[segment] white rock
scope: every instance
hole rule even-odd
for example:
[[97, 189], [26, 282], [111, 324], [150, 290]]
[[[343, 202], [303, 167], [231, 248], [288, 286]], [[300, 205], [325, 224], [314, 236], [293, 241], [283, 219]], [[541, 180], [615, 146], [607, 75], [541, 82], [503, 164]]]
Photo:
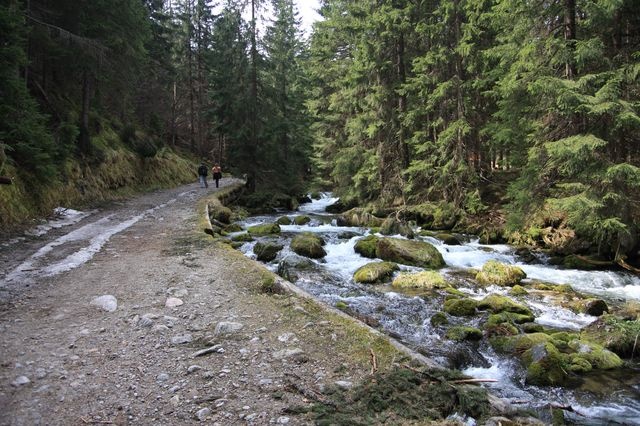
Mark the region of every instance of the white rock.
[[337, 381], [336, 380], [335, 385], [343, 389], [348, 389], [352, 387], [353, 385], [353, 383], [349, 381]]
[[159, 382], [164, 382], [169, 380], [169, 375], [165, 373], [161, 373], [156, 376], [156, 380]]
[[47, 371], [43, 368], [37, 368], [35, 372], [36, 376], [36, 378], [41, 379], [45, 378], [47, 374]]
[[184, 297], [188, 295], [188, 291], [189, 290], [172, 287], [173, 288], [169, 288], [166, 292], [167, 294], [176, 298], [179, 298]]
[[114, 312], [117, 308], [117, 300], [114, 296], [110, 295], [105, 295], [94, 298], [91, 302], [91, 305], [103, 310], [107, 312]]
[[24, 376], [18, 376], [11, 384], [16, 387], [17, 387], [25, 385], [31, 383], [30, 379], [28, 377]]
[[291, 418], [283, 416], [277, 419], [277, 424], [289, 424]]
[[211, 414], [211, 410], [208, 408], [203, 408], [199, 410], [198, 410], [196, 414], [196, 417], [201, 421], [205, 421], [210, 414]]
[[224, 321], [218, 323], [215, 328], [214, 334], [219, 335], [231, 334], [239, 332], [244, 326], [243, 324], [235, 322], [228, 322]]
[[298, 340], [294, 333], [289, 333], [291, 332], [283, 334], [277, 337], [280, 342], [294, 342], [298, 341]]
[[181, 299], [174, 297], [168, 297], [165, 303], [165, 307], [170, 308], [174, 308], [183, 305], [184, 303]]

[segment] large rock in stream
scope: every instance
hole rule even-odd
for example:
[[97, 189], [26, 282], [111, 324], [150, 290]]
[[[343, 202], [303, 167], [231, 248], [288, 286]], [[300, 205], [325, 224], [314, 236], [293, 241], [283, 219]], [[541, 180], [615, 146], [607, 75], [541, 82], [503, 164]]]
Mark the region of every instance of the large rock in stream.
[[516, 266], [504, 264], [494, 260], [490, 260], [484, 264], [482, 270], [476, 275], [476, 279], [479, 283], [488, 285], [513, 286], [520, 283], [522, 279], [526, 278], [526, 273], [520, 268]]
[[444, 259], [438, 250], [432, 245], [426, 242], [420, 241], [407, 240], [396, 238], [380, 238], [376, 244], [376, 257], [386, 261], [426, 268], [431, 269], [437, 269], [445, 266]]
[[324, 257], [327, 254], [323, 247], [326, 242], [319, 236], [310, 232], [307, 232], [296, 235], [291, 242], [291, 248], [296, 254], [307, 257], [316, 259]]
[[270, 262], [276, 258], [278, 253], [283, 249], [283, 245], [273, 242], [267, 241], [265, 242], [257, 242], [254, 247], [253, 250], [257, 257], [257, 260], [265, 262]]
[[359, 268], [354, 274], [354, 281], [361, 283], [377, 283], [382, 282], [388, 279], [392, 276], [393, 272], [399, 269], [397, 264], [390, 262], [372, 262], [374, 263], [369, 263]]

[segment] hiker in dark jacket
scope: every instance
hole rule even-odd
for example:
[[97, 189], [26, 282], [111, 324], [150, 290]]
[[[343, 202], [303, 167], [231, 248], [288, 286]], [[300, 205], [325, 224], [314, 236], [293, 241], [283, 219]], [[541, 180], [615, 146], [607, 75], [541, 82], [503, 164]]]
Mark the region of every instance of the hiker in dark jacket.
[[201, 188], [208, 188], [208, 184], [207, 180], [208, 170], [207, 166], [203, 163], [201, 163], [201, 164], [198, 168], [198, 174]]

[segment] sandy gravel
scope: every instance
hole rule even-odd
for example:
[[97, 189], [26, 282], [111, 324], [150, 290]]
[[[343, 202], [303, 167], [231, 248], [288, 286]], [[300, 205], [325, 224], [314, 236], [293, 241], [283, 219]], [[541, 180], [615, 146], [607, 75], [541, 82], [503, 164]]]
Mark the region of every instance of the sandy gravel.
[[[0, 241], [0, 363], [0, 425], [150, 424], [154, 425], [211, 424], [311, 424], [310, 416], [292, 408], [311, 405], [317, 392], [328, 385], [348, 386], [369, 373], [367, 343], [361, 348], [352, 345], [347, 327], [312, 303], [291, 295], [269, 295], [257, 290], [265, 272], [260, 265], [227, 248], [213, 243], [211, 238], [196, 230], [196, 202], [216, 189], [202, 189], [195, 185], [152, 193], [100, 209], [76, 224], [53, 230], [43, 236]], [[114, 296], [118, 307], [110, 313], [91, 303], [99, 296]], [[211, 353], [195, 357], [196, 352], [207, 348]], [[78, 266], [67, 271], [69, 263]]]

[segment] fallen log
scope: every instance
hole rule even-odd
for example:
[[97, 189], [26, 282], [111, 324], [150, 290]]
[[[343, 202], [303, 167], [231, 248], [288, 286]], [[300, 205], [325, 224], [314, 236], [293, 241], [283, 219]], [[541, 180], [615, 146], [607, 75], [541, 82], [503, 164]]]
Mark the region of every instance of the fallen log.
[[9, 185], [13, 183], [13, 182], [12, 178], [5, 176], [0, 176], [0, 184], [2, 184]]
[[616, 261], [621, 267], [637, 274], [640, 274], [640, 269], [634, 267], [625, 262], [626, 261], [622, 258], [618, 258]]

